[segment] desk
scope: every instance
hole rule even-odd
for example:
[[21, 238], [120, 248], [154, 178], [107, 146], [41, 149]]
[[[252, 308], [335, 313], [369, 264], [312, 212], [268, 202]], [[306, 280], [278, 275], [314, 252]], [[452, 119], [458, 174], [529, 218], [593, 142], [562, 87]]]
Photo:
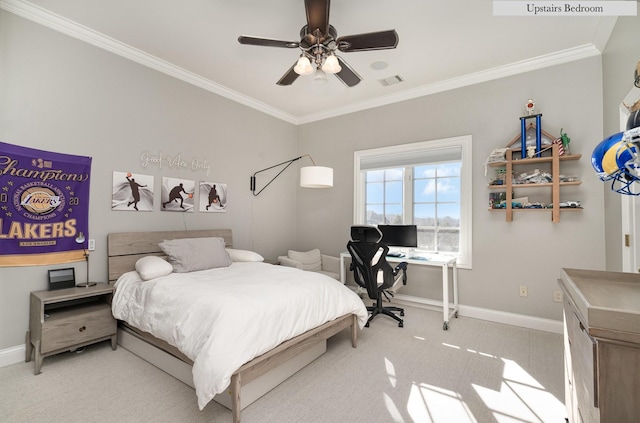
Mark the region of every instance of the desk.
[[[443, 330], [448, 330], [449, 321], [452, 316], [457, 318], [459, 309], [458, 298], [457, 263], [457, 258], [438, 254], [419, 254], [426, 259], [412, 259], [408, 257], [393, 257], [387, 256], [386, 259], [389, 262], [406, 262], [410, 264], [432, 266], [439, 266], [442, 270], [442, 277], [443, 297], [442, 301], [443, 315]], [[340, 280], [344, 285], [346, 282], [346, 273], [345, 258], [352, 258], [348, 252], [344, 252], [340, 254]], [[453, 279], [452, 283], [453, 293], [453, 308], [449, 304], [449, 274], [448, 269], [450, 266], [453, 271]]]

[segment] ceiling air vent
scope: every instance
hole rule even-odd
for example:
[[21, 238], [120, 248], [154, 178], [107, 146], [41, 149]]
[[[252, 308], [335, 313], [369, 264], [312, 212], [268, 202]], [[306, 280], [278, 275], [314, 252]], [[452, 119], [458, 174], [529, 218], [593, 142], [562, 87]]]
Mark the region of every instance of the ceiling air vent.
[[397, 84], [404, 81], [403, 78], [398, 75], [394, 75], [394, 76], [389, 77], [379, 80], [380, 84], [383, 86], [389, 86]]

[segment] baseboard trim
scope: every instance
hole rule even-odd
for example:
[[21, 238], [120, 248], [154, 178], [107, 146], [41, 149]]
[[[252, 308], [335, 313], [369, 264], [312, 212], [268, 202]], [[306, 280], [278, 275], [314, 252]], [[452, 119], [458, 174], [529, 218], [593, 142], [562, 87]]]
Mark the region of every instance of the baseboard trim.
[[[516, 326], [559, 334], [563, 334], [563, 322], [531, 316], [487, 309], [470, 306], [460, 305], [458, 314], [461, 316]], [[408, 295], [396, 294], [393, 301], [416, 307], [438, 311], [441, 311], [441, 301], [432, 300]], [[11, 365], [25, 360], [26, 349], [25, 345], [0, 350], [0, 367]]]
[[[505, 324], [531, 329], [560, 334], [563, 334], [563, 322], [550, 319], [482, 308], [471, 306], [459, 305], [459, 310], [458, 315], [482, 320]], [[394, 302], [402, 303], [408, 305], [416, 307], [438, 311], [442, 312], [442, 301], [432, 300], [414, 296], [396, 294], [394, 298]]]
[[25, 360], [26, 353], [26, 349], [25, 345], [19, 345], [19, 346], [8, 348], [0, 351], [0, 367], [2, 367], [14, 364], [21, 362]]

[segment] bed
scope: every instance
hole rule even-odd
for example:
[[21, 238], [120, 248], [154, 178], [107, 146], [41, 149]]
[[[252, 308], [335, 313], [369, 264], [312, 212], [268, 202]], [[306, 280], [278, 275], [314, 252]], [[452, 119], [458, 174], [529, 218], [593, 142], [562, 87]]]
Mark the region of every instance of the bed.
[[[195, 388], [201, 410], [212, 399], [231, 409], [234, 422], [239, 422], [242, 409], [323, 353], [326, 348], [326, 339], [345, 329], [350, 329], [352, 347], [356, 348], [358, 327], [362, 328], [367, 318], [366, 307], [356, 295], [337, 281], [320, 274], [264, 263], [257, 254], [242, 250], [234, 250], [231, 229], [113, 233], [108, 236], [109, 281], [116, 284], [112, 307], [119, 322], [119, 341], [121, 345]], [[198, 251], [215, 251], [217, 247], [199, 243], [220, 241], [232, 260], [231, 264], [193, 270], [191, 254], [177, 253], [178, 259], [171, 248], [198, 245], [193, 255], [198, 256]], [[167, 264], [170, 260], [174, 271], [160, 272], [157, 264]], [[208, 301], [221, 302], [224, 311], [216, 311]], [[214, 317], [203, 317], [204, 310], [210, 309]], [[182, 313], [174, 312], [174, 308], [189, 311]], [[296, 319], [283, 319], [289, 314]], [[153, 268], [141, 264], [153, 263]]]

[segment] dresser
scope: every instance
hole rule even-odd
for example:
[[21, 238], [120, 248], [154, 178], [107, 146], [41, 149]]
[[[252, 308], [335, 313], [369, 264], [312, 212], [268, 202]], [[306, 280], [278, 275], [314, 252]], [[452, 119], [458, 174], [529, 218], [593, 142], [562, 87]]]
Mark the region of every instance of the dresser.
[[564, 333], [565, 399], [569, 423], [607, 423], [640, 422], [640, 274], [573, 269], [563, 269], [559, 283], [564, 295]]

